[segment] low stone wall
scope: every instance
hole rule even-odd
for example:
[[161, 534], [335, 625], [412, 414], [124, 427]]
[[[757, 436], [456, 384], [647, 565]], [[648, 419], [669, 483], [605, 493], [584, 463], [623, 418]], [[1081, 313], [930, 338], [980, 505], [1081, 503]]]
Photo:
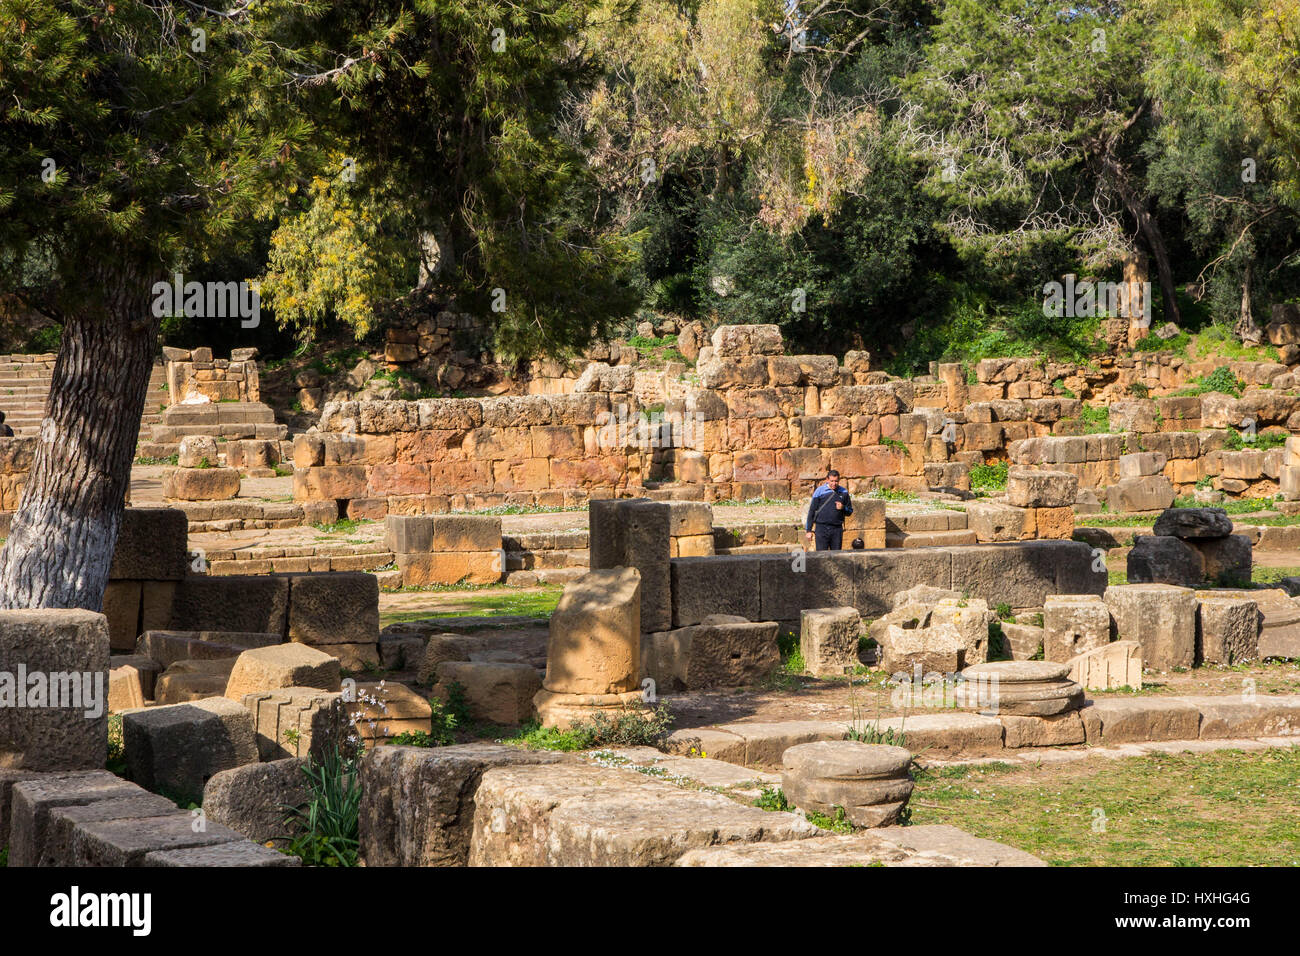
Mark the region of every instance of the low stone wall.
[[233, 349], [229, 359], [216, 359], [209, 347], [186, 350], [164, 346], [169, 405], [181, 403], [192, 394], [204, 395], [213, 402], [258, 402], [260, 398], [259, 373], [255, 359], [258, 353], [256, 348]]
[[1042, 607], [1047, 594], [1103, 594], [1108, 579], [1104, 571], [1093, 571], [1094, 559], [1090, 545], [1072, 541], [1032, 541], [1016, 543], [942, 548], [894, 549], [857, 552], [815, 552], [806, 554], [722, 556], [710, 558], [680, 558], [671, 560], [672, 627], [697, 625], [712, 614], [733, 614], [755, 621], [797, 622], [803, 609], [854, 606], [864, 618], [877, 618], [891, 609], [894, 595], [921, 584], [980, 596], [991, 606], [1004, 602], [1014, 609]]
[[[1238, 400], [1218, 393], [1113, 402], [1110, 407], [1112, 434], [1088, 434], [1081, 400], [1056, 394], [1069, 390], [1069, 367], [1040, 366], [1026, 359], [987, 359], [976, 364], [972, 383], [961, 364], [939, 364], [935, 375], [909, 382], [872, 370], [868, 354], [787, 356], [775, 326], [723, 326], [702, 352], [694, 380], [677, 389], [661, 382], [662, 406], [643, 407], [635, 368], [593, 362], [565, 395], [327, 404], [317, 434], [302, 436], [295, 443], [295, 497], [300, 500], [335, 500], [356, 518], [507, 504], [568, 505], [592, 499], [638, 496], [663, 484], [676, 497], [704, 500], [804, 497], [831, 467], [838, 470], [852, 492], [881, 487], [913, 490], [969, 488], [970, 467], [1003, 459], [1072, 472], [1086, 489], [1119, 482], [1121, 455], [1141, 451], [1164, 453], [1161, 473], [1182, 493], [1208, 475], [1220, 489], [1239, 495], [1275, 492], [1280, 453], [1232, 451], [1234, 428], [1300, 427], [1300, 396], [1290, 394], [1296, 375], [1279, 363], [1239, 362], [1230, 367], [1251, 386]], [[1175, 387], [1213, 368], [1213, 364], [1166, 361], [1159, 354], [1118, 360], [1120, 378]]]

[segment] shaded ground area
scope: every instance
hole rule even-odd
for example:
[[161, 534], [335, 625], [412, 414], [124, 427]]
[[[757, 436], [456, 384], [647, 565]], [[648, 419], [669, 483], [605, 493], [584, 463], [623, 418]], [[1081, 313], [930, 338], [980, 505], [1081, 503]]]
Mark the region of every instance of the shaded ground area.
[[1248, 751], [1224, 751], [1207, 754], [1159, 754], [1118, 760], [1095, 757], [1073, 764], [1020, 768], [1004, 764], [935, 768], [920, 773], [910, 803], [913, 824], [951, 824], [979, 837], [995, 840], [1034, 854], [1054, 865], [1143, 866], [1300, 866], [1300, 748]]

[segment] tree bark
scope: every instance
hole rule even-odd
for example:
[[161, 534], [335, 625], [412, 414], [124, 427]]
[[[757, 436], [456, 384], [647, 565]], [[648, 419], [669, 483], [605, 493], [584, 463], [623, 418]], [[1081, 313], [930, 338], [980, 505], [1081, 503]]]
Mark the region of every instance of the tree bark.
[[1124, 205], [1133, 217], [1149, 248], [1156, 265], [1166, 312], [1165, 319], [1181, 326], [1181, 317], [1176, 297], [1176, 291], [1168, 254], [1158, 223], [1149, 211], [1144, 197], [1139, 196], [1124, 165], [1109, 150], [1103, 149], [1099, 153], [1102, 166], [1110, 174]]
[[1254, 346], [1259, 344], [1262, 340], [1262, 331], [1253, 318], [1251, 295], [1252, 263], [1247, 262], [1243, 279], [1241, 303], [1239, 317], [1234, 330], [1244, 344]]
[[102, 291], [96, 301], [79, 309], [66, 321], [34, 460], [9, 536], [0, 555], [0, 608], [81, 608], [100, 611], [126, 497], [156, 342], [158, 320], [151, 315], [149, 285], [140, 274], [117, 263], [103, 266], [96, 286]]

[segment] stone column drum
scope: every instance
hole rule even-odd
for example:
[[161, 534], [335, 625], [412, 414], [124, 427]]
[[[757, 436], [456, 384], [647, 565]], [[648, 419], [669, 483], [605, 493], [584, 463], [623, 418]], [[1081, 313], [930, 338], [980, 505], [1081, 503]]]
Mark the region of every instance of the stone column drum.
[[787, 748], [783, 755], [782, 789], [790, 802], [801, 809], [835, 816], [836, 807], [843, 808], [846, 819], [856, 827], [878, 827], [896, 823], [914, 787], [909, 770], [912, 754], [905, 748], [843, 740], [806, 743]]
[[603, 711], [622, 711], [640, 702], [641, 578], [637, 569], [620, 567], [589, 572], [567, 586], [550, 621], [547, 668], [543, 686], [533, 699], [543, 726], [567, 729], [573, 722]]

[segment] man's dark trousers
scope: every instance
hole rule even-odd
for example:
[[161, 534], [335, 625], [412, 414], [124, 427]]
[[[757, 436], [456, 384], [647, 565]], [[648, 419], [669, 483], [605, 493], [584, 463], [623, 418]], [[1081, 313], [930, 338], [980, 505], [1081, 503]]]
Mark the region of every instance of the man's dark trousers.
[[814, 523], [814, 529], [816, 551], [833, 550], [838, 550], [842, 549], [843, 526], [823, 523]]

